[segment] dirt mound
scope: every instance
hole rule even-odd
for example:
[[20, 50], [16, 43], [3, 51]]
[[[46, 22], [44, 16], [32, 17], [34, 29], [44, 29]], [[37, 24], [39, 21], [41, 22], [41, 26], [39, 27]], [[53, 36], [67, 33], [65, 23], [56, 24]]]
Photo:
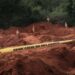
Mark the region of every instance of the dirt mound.
[[30, 35], [25, 38], [22, 39], [25, 40], [27, 43], [32, 44], [40, 43], [39, 37], [38, 39], [37, 37], [33, 35]]
[[70, 51], [72, 50], [68, 47], [66, 46], [68, 45], [59, 45], [61, 46], [56, 46], [53, 48], [49, 48], [49, 49], [47, 52], [46, 50], [42, 52], [31, 51], [27, 53], [26, 51], [24, 52], [25, 51], [19, 52], [20, 51], [16, 52], [3, 54], [0, 55], [0, 75], [74, 75], [75, 73], [74, 71], [75, 67], [75, 52], [74, 50]]
[[[74, 40], [75, 34], [74, 36], [75, 29], [73, 28], [66, 28], [63, 26], [59, 24], [60, 25], [55, 24], [54, 26], [53, 24], [46, 22], [48, 23], [44, 22], [40, 22], [42, 23], [35, 23], [30, 25], [26, 27], [20, 27], [22, 28], [16, 27], [11, 27], [5, 30], [0, 29], [0, 47], [5, 47], [10, 46], [21, 45], [30, 44], [43, 42], [48, 41], [53, 41], [58, 40], [69, 39], [73, 38]], [[33, 34], [32, 27], [33, 29], [33, 24], [35, 28], [35, 32]], [[17, 36], [16, 32], [18, 29], [19, 33]]]
[[[2, 70], [0, 70], [0, 73], [1, 75], [6, 75], [7, 74], [7, 75], [40, 75], [43, 74], [43, 75], [50, 75], [50, 74], [53, 73], [52, 70], [50, 69], [51, 68], [40, 60], [39, 59], [29, 59], [29, 58], [24, 59], [26, 58], [18, 59], [18, 60], [13, 60], [7, 63], [7, 62], [4, 64], [5, 65], [0, 68], [0, 69], [3, 68]], [[49, 71], [51, 71], [49, 72]], [[51, 72], [51, 73], [50, 72]]]
[[[46, 47], [37, 48], [33, 49], [25, 50], [13, 52], [12, 53], [0, 54], [0, 75], [75, 75], [75, 42], [73, 42], [66, 45], [67, 44], [54, 44], [50, 46]], [[6, 30], [2, 30], [1, 28], [0, 33], [0, 47], [6, 47], [8, 46], [23, 45], [37, 43], [49, 41], [62, 40], [71, 39], [75, 37], [74, 32], [75, 34], [75, 29], [73, 28], [64, 28], [66, 27], [59, 25], [61, 24], [57, 25], [58, 24], [54, 25], [50, 23], [45, 23], [41, 22], [43, 23], [36, 23], [32, 24], [29, 26], [21, 28], [16, 28], [12, 27]], [[34, 24], [35, 28], [35, 32], [33, 34], [32, 28]], [[18, 29], [20, 33], [19, 34], [19, 35], [16, 34], [16, 30]]]
[[[35, 29], [35, 33], [39, 32], [37, 33], [41, 34], [48, 34], [53, 35], [62, 36], [70, 34], [74, 34], [75, 30], [75, 29], [71, 27], [69, 28], [70, 27], [66, 28], [64, 27], [66, 26], [59, 24], [53, 24], [46, 22], [42, 22], [38, 23], [35, 23], [30, 25], [23, 29], [22, 28], [22, 32], [24, 30], [26, 31], [24, 32], [33, 33], [32, 30], [34, 24]], [[59, 33], [59, 34], [58, 35], [58, 33]], [[61, 33], [61, 34], [60, 35], [60, 33]]]

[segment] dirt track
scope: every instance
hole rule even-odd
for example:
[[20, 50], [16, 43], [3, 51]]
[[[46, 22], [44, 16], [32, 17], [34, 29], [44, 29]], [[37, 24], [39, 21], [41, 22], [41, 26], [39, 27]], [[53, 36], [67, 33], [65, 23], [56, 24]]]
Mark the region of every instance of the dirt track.
[[[0, 54], [0, 75], [75, 75], [75, 44], [73, 41], [72, 43], [66, 44], [55, 44], [48, 47], [44, 47], [31, 49], [28, 50], [18, 51], [10, 53]], [[74, 39], [75, 35], [74, 32], [75, 34], [75, 29], [73, 28], [69, 28], [65, 29], [64, 26], [57, 25], [53, 25], [48, 23], [37, 23], [35, 28], [36, 28], [36, 32], [34, 34], [31, 29], [32, 25], [22, 29], [20, 28], [18, 28], [20, 32], [20, 33], [18, 36], [16, 33], [17, 28], [8, 28], [10, 29], [3, 31], [5, 30], [1, 30], [0, 33], [0, 44], [1, 48], [7, 47], [10, 46], [24, 45], [38, 43], [49, 41], [65, 40], [70, 39]], [[33, 40], [34, 38], [35, 40], [35, 41]]]

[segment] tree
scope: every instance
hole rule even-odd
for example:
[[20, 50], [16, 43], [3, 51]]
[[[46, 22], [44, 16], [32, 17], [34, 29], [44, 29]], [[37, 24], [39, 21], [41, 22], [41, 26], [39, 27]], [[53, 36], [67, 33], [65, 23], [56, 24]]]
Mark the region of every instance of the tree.
[[22, 24], [26, 25], [24, 24], [29, 23], [40, 21], [46, 20], [47, 17], [49, 17], [51, 22], [51, 18], [53, 21], [55, 21], [55, 20], [62, 23], [66, 21], [65, 20], [69, 23], [73, 23], [74, 22], [75, 24], [74, 18], [75, 20], [75, 0], [43, 0], [45, 1], [41, 0], [0, 0], [0, 26], [9, 27], [7, 26], [16, 25], [24, 25]]
[[67, 10], [69, 18], [70, 17], [72, 17], [73, 11], [73, 7], [72, 9], [73, 3], [73, 1], [72, 0], [68, 0]]

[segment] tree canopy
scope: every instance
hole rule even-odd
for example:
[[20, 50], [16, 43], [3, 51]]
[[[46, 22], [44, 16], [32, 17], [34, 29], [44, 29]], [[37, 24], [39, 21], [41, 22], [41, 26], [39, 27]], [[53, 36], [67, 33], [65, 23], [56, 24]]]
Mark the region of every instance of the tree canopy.
[[75, 0], [43, 0], [45, 1], [41, 0], [0, 0], [0, 27], [2, 26], [7, 27], [13, 25], [20, 25], [24, 24], [29, 23], [40, 21], [42, 21], [46, 20], [47, 17], [50, 17], [51, 22], [55, 22], [64, 23], [66, 20], [68, 23], [69, 24], [75, 24], [75, 20], [74, 22], [75, 18]]

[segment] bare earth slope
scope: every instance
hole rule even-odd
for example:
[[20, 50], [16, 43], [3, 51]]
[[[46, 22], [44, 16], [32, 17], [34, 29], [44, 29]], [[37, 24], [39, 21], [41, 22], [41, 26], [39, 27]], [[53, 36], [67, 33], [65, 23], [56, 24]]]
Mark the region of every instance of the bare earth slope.
[[[56, 44], [46, 47], [42, 48], [44, 47], [38, 48], [30, 49], [19, 51], [12, 52], [10, 53], [6, 53], [4, 54], [0, 53], [0, 75], [75, 75], [75, 43], [73, 42], [74, 43], [64, 44]], [[15, 27], [10, 28], [7, 30], [0, 30], [0, 47], [2, 48], [10, 46], [14, 46], [23, 45], [29, 44], [38, 43], [49, 41], [63, 40], [75, 38], [75, 28], [64, 28], [64, 26], [57, 25], [53, 25], [49, 23], [38, 23], [36, 24], [35, 22], [34, 26], [35, 24], [35, 31], [33, 34], [32, 29], [33, 24], [25, 28], [13, 28]], [[16, 34], [16, 30], [18, 29], [19, 31], [19, 35]]]

